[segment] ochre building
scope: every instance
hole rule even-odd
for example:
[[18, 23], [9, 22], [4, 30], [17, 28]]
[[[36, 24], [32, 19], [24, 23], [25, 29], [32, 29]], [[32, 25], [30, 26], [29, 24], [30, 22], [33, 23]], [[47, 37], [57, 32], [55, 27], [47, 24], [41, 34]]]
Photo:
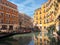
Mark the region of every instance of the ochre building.
[[[44, 44], [45, 38], [45, 36], [48, 41], [47, 32], [48, 34], [47, 28], [51, 26], [56, 26], [55, 27], [54, 33], [55, 32], [59, 30], [60, 30], [60, 0], [49, 0], [41, 6], [41, 8], [36, 9], [34, 15], [34, 21], [33, 25], [36, 26], [41, 30], [42, 34], [42, 45], [46, 45]], [[52, 28], [53, 28], [54, 27], [52, 27]]]

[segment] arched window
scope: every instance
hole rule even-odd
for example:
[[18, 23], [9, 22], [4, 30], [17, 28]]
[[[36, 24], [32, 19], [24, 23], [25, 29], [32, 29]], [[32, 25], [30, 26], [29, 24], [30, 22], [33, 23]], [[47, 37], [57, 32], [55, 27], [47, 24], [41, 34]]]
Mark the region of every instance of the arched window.
[[60, 2], [60, 0], [56, 0], [59, 2]]
[[60, 16], [59, 14], [58, 19], [60, 22]]

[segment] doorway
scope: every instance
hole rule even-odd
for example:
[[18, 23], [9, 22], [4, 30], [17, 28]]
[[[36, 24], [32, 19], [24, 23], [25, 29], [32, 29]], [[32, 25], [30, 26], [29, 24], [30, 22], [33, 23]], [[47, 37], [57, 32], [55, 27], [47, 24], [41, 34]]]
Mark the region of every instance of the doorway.
[[13, 26], [11, 24], [9, 27], [9, 30], [13, 30]]

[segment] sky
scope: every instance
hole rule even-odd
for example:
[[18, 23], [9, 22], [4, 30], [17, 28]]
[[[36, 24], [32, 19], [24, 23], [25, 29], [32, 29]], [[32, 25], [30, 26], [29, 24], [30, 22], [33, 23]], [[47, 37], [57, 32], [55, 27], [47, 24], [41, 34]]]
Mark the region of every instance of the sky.
[[24, 13], [32, 17], [33, 17], [34, 13], [35, 10], [41, 7], [42, 4], [48, 1], [49, 0], [7, 0], [17, 5], [18, 7], [18, 11], [22, 13]]

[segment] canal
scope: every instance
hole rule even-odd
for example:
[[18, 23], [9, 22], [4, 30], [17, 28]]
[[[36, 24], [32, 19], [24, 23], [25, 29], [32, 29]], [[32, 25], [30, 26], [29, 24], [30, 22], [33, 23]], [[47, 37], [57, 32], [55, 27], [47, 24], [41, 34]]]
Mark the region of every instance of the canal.
[[[42, 45], [41, 39], [39, 38], [41, 38], [40, 33], [41, 32], [37, 32], [35, 33], [23, 34], [18, 34], [8, 37], [1, 39], [0, 40], [0, 45]], [[47, 44], [45, 40], [45, 45], [58, 45], [55, 43], [51, 44], [48, 42]]]

